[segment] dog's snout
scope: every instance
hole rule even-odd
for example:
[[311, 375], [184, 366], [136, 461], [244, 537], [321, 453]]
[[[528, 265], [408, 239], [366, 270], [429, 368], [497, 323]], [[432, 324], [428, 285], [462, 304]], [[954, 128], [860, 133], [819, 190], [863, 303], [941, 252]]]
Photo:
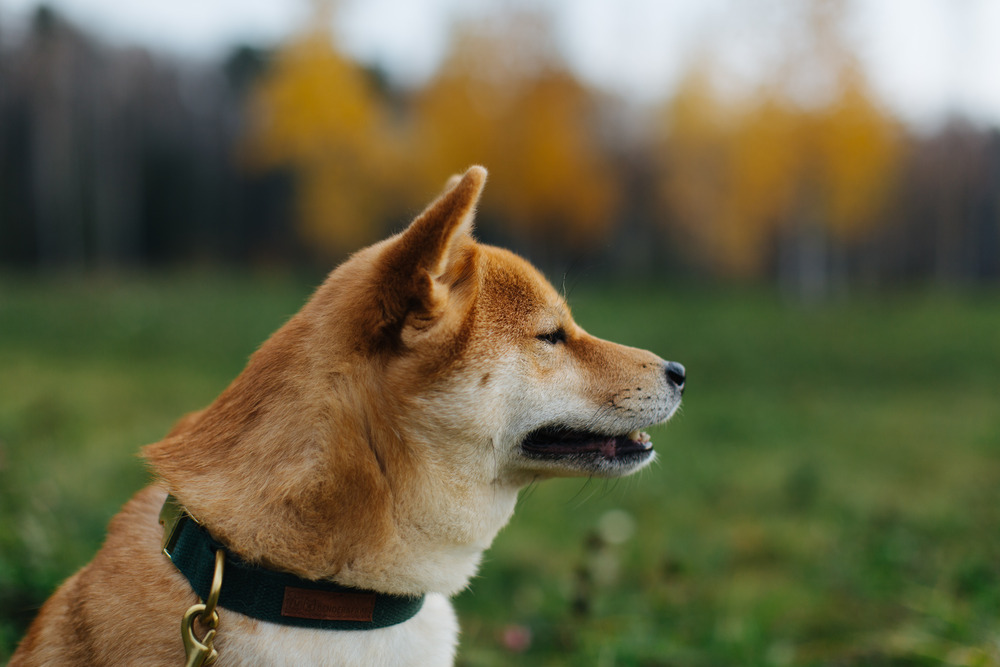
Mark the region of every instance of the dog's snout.
[[670, 361], [665, 363], [665, 372], [669, 381], [674, 384], [677, 388], [683, 392], [685, 384], [686, 374], [686, 369], [682, 364], [674, 361]]

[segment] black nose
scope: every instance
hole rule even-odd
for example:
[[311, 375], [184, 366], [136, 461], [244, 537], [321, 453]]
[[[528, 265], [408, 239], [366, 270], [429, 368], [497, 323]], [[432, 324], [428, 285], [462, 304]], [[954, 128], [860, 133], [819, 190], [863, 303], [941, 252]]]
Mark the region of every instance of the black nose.
[[671, 361], [666, 363], [665, 368], [666, 377], [683, 392], [685, 384], [686, 370], [684, 366], [677, 362]]

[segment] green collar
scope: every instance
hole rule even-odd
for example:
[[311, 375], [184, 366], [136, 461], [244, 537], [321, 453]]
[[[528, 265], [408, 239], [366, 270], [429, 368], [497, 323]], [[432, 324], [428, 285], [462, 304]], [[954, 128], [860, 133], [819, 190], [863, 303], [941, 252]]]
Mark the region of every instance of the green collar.
[[208, 597], [215, 567], [215, 551], [222, 548], [225, 554], [224, 576], [218, 602], [219, 606], [262, 621], [302, 627], [337, 630], [370, 630], [398, 624], [410, 619], [421, 609], [426, 596], [399, 596], [341, 586], [332, 582], [307, 580], [288, 573], [268, 570], [243, 562], [218, 542], [182, 508], [173, 496], [168, 495], [160, 514], [160, 523], [164, 525], [163, 551], [190, 583], [196, 594], [204, 601]]

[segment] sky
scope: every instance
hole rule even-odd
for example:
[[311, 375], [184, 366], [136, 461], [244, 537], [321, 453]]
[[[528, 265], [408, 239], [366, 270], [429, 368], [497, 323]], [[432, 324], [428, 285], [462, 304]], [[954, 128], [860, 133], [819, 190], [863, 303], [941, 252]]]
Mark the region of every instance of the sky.
[[[587, 82], [643, 104], [665, 99], [693, 57], [707, 43], [734, 72], [751, 77], [755, 67], [766, 67], [767, 47], [753, 28], [769, 8], [797, 0], [444, 0], [339, 0], [336, 35], [342, 48], [364, 62], [381, 65], [399, 84], [418, 84], [432, 74], [445, 53], [451, 24], [464, 17], [487, 14], [498, 6], [536, 6], [552, 10], [557, 43], [576, 72]], [[915, 126], [932, 126], [956, 112], [978, 122], [1000, 125], [1000, 0], [847, 0], [854, 9], [849, 32], [877, 94], [894, 113]], [[81, 26], [113, 43], [145, 46], [153, 50], [194, 59], [217, 58], [238, 42], [267, 46], [279, 43], [305, 24], [308, 0], [47, 0], [49, 4]], [[38, 4], [37, 0], [0, 0], [0, 22], [22, 24]]]

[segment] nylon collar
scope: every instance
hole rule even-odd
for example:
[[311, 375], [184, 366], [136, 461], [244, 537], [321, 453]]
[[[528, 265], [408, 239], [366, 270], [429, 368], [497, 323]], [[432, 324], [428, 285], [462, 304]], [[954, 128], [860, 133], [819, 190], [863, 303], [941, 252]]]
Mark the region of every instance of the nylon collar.
[[398, 624], [410, 619], [421, 609], [426, 596], [400, 596], [342, 586], [332, 582], [307, 580], [291, 574], [269, 570], [246, 563], [227, 550], [202, 526], [182, 508], [174, 497], [168, 495], [160, 514], [160, 523], [164, 525], [163, 551], [189, 582], [197, 595], [203, 600], [207, 598], [212, 582], [216, 550], [223, 549], [225, 556], [224, 577], [218, 603], [220, 607], [263, 621], [301, 627], [336, 630], [370, 630]]

